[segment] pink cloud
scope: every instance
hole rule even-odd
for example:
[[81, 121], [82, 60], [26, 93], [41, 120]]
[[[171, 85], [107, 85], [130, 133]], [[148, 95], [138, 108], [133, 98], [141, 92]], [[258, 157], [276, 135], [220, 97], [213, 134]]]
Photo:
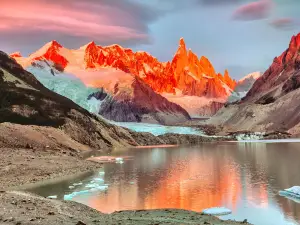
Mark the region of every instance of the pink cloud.
[[68, 0], [64, 0], [58, 1], [54, 4], [55, 1], [41, 0], [15, 0], [13, 1], [6, 1], [1, 3], [0, 14], [0, 29], [1, 33], [6, 32], [34, 31], [51, 32], [59, 33], [62, 35], [69, 35], [88, 38], [96, 40], [101, 40], [104, 38], [111, 38], [122, 41], [130, 39], [147, 40], [148, 38], [147, 31], [147, 25], [143, 24], [139, 24], [137, 18], [133, 17], [129, 11], [121, 7], [114, 7], [109, 5], [101, 4], [104, 1], [91, 1], [91, 4], [86, 4], [85, 1], [76, 0], [72, 1]]
[[275, 28], [284, 30], [286, 29], [290, 29], [295, 28], [295, 27], [300, 25], [300, 21], [296, 19], [290, 18], [278, 18], [280, 19], [276, 19], [271, 22], [270, 25], [274, 27]]
[[233, 15], [233, 19], [238, 20], [254, 20], [263, 19], [267, 17], [269, 13], [273, 3], [272, 4], [272, 0], [260, 0], [258, 1], [246, 4], [240, 7], [235, 11]]

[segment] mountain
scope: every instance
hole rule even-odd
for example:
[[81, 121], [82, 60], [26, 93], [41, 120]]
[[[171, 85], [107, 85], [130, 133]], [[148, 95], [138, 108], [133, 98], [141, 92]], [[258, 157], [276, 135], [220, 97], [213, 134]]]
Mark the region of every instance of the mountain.
[[229, 103], [237, 101], [241, 99], [246, 96], [247, 92], [251, 89], [252, 86], [258, 78], [262, 75], [261, 72], [255, 72], [251, 73], [239, 80], [236, 85], [234, 90], [228, 100]]
[[[84, 108], [94, 113], [98, 113], [107, 119], [119, 122], [141, 122], [165, 124], [172, 124], [180, 122], [184, 122], [190, 119], [189, 115], [183, 108], [176, 104], [168, 101], [167, 99], [156, 93], [145, 83], [138, 77], [113, 68], [99, 68], [96, 72], [82, 70], [78, 69], [78, 75], [70, 74], [65, 71], [61, 71], [61, 66], [59, 68], [50, 61], [42, 60], [44, 61], [34, 61], [31, 66], [27, 67], [27, 70], [35, 75], [37, 79], [41, 81], [46, 87], [72, 100]], [[89, 87], [87, 87], [81, 80], [85, 80]]]
[[[227, 71], [224, 72], [224, 77], [221, 73], [216, 73], [212, 65], [208, 59], [204, 57], [198, 58], [192, 51], [187, 49], [183, 37], [179, 42], [179, 47], [172, 61], [168, 62], [161, 62], [156, 58], [147, 53], [142, 51], [134, 52], [128, 48], [124, 48], [118, 45], [104, 46], [99, 46], [92, 42], [75, 50], [67, 49], [57, 42], [53, 41], [48, 43], [36, 52], [27, 57], [22, 57], [20, 53], [15, 53], [11, 56], [15, 58], [24, 68], [28, 68], [36, 61], [46, 60], [53, 63], [59, 70], [72, 74], [80, 78], [85, 84], [89, 86], [107, 89], [108, 87], [99, 84], [99, 80], [101, 80], [103, 71], [121, 71], [132, 76], [138, 77], [142, 81], [158, 94], [166, 98], [170, 101], [180, 105], [193, 115], [198, 115], [202, 107], [213, 101], [224, 103], [236, 85], [235, 81], [231, 79]], [[177, 100], [179, 96], [196, 97], [200, 98], [193, 98], [194, 101], [187, 105]], [[193, 104], [193, 108], [188, 106]], [[199, 101], [205, 98], [205, 101]]]
[[295, 135], [300, 135], [300, 107], [299, 109], [300, 93], [300, 33], [297, 35], [292, 37], [288, 48], [279, 57], [275, 57], [272, 64], [264, 74], [256, 80], [252, 87], [244, 98], [239, 102], [235, 104], [230, 104], [218, 112], [208, 123], [216, 125], [221, 125], [224, 129], [232, 131], [242, 130], [261, 131], [287, 131]]
[[[30, 73], [26, 71], [13, 59], [6, 54], [0, 51], [0, 123], [1, 127], [0, 142], [1, 147], [10, 146], [21, 147], [30, 146], [36, 144], [42, 147], [49, 145], [49, 148], [71, 148], [79, 150], [89, 148], [93, 148], [105, 150], [114, 147], [123, 147], [137, 144], [129, 131], [109, 124], [77, 105], [72, 101], [46, 88]], [[6, 133], [12, 134], [5, 136]]]

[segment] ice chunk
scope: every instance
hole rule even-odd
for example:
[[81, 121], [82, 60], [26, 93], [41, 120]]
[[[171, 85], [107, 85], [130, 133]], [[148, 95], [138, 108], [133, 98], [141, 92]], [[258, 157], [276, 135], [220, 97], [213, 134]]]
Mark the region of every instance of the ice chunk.
[[73, 192], [70, 194], [64, 195], [64, 200], [72, 200], [75, 196], [80, 195], [87, 194], [91, 192], [88, 190], [81, 190], [83, 191]]
[[265, 133], [256, 132], [252, 134], [240, 134], [236, 136], [236, 139], [239, 141], [245, 141], [258, 140], [262, 139], [262, 138], [264, 134]]
[[91, 181], [94, 182], [104, 182], [104, 179], [100, 178], [95, 178]]
[[118, 157], [114, 159], [117, 161], [123, 161], [123, 158]]
[[75, 187], [72, 185], [68, 187], [70, 188], [68, 189], [73, 189]]
[[51, 199], [57, 199], [57, 195], [52, 195], [54, 196], [49, 196], [46, 198]]
[[78, 182], [80, 183], [74, 183], [73, 186], [78, 186], [82, 185], [82, 182]]
[[293, 187], [279, 191], [279, 195], [283, 196], [288, 197], [288, 196], [293, 198], [300, 199], [300, 186], [293, 186]]
[[223, 207], [215, 207], [211, 208], [205, 209], [201, 212], [208, 215], [224, 215], [231, 214], [232, 211], [230, 209]]

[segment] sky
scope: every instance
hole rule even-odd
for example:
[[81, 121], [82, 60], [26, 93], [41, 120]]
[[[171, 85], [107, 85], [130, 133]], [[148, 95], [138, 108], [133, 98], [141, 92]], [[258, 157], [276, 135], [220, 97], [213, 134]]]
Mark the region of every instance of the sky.
[[125, 47], [129, 47], [136, 51], [141, 50], [147, 51], [162, 61], [170, 61], [177, 49], [179, 40], [183, 36], [188, 47], [199, 56], [203, 55], [209, 58], [218, 72], [228, 69], [231, 76], [237, 79], [255, 71], [263, 71], [267, 69], [274, 57], [280, 55], [287, 47], [292, 36], [300, 32], [300, 0], [171, 0], [13, 0], [1, 0], [0, 17], [0, 50], [9, 53], [19, 51], [25, 56], [35, 51], [49, 41], [55, 40], [68, 48], [77, 48], [91, 41], [95, 41], [99, 45], [119, 44]]

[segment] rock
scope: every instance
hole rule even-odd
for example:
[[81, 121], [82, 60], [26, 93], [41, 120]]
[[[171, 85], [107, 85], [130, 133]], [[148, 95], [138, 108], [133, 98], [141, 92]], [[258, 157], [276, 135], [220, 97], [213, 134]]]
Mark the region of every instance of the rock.
[[55, 212], [51, 211], [47, 213], [49, 214], [47, 215], [55, 215]]
[[34, 148], [29, 144], [27, 143], [25, 147], [25, 148], [30, 149]]
[[78, 225], [87, 225], [87, 224], [81, 221], [79, 221], [75, 224]]

